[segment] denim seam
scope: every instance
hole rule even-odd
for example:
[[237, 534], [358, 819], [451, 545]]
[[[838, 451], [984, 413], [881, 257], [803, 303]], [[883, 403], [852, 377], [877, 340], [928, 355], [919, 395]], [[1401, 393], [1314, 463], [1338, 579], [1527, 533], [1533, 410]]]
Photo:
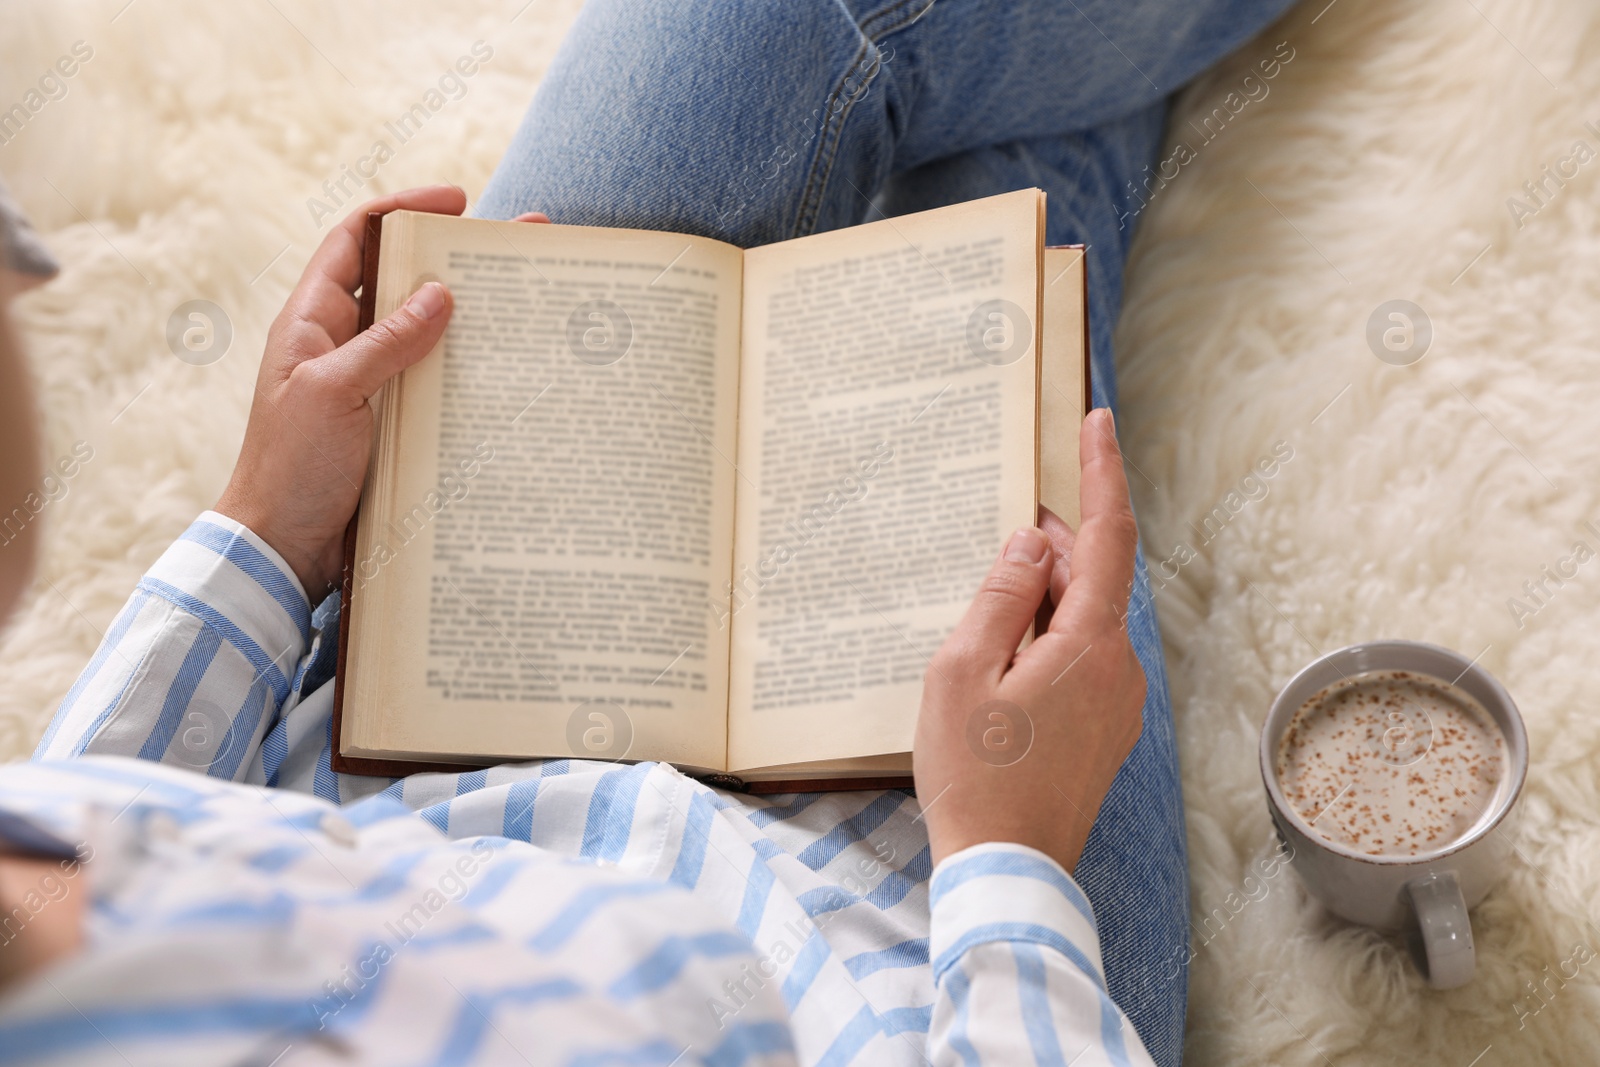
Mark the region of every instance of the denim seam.
[[[898, 0], [864, 19], [859, 26], [864, 37], [875, 44], [874, 35], [881, 37], [889, 35], [908, 24], [907, 20], [902, 20], [891, 28], [879, 31], [878, 26], [899, 13], [916, 0]], [[929, 3], [920, 11], [909, 22], [916, 22], [933, 4]]]
[[833, 102], [838, 99], [852, 72], [856, 70], [873, 42], [866, 40], [863, 44], [825, 102], [824, 127], [820, 134], [817, 154], [807, 178], [791, 237], [805, 236], [814, 231], [821, 189], [832, 169], [832, 164], [837, 148], [837, 141], [834, 135], [835, 130], [841, 131], [845, 119], [853, 105], [844, 107], [835, 115], [832, 108]]
[[896, 14], [901, 14], [917, 0], [899, 0], [857, 27], [863, 38], [863, 44], [827, 99], [825, 106], [830, 113], [824, 117], [825, 126], [819, 138], [819, 150], [803, 192], [792, 236], [807, 236], [815, 227], [822, 192], [831, 174], [842, 135], [842, 129], [859, 97], [851, 101], [835, 115], [831, 113], [833, 104], [839, 97], [853, 72], [857, 70], [869, 49], [878, 50], [878, 42], [873, 36], [886, 37], [912, 23], [926, 13], [925, 9], [880, 31], [876, 27]]

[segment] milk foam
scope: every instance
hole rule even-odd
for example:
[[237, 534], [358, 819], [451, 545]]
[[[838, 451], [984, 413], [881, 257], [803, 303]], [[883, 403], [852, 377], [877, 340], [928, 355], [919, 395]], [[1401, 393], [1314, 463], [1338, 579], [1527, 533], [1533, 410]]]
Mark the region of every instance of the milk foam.
[[1275, 768], [1280, 785], [1291, 806], [1322, 838], [1371, 855], [1412, 855], [1441, 849], [1470, 832], [1495, 807], [1505, 775], [1505, 741], [1489, 713], [1467, 693], [1443, 682], [1407, 671], [1374, 671], [1344, 679], [1312, 696], [1298, 709], [1280, 743]]

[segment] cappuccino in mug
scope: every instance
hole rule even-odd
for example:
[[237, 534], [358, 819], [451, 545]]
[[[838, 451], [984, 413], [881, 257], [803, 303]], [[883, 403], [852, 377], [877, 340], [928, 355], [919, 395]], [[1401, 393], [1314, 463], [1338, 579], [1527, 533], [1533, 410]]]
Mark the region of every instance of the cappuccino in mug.
[[1261, 727], [1258, 761], [1273, 827], [1292, 852], [1292, 863], [1308, 891], [1337, 916], [1381, 931], [1410, 933], [1423, 950], [1417, 961], [1424, 977], [1436, 989], [1453, 989], [1471, 980], [1476, 961], [1470, 913], [1505, 872], [1516, 847], [1506, 829], [1517, 807], [1528, 766], [1526, 729], [1509, 693], [1484, 667], [1453, 650], [1417, 641], [1381, 640], [1352, 645], [1318, 656], [1280, 689]]
[[1325, 687], [1300, 704], [1279, 744], [1274, 768], [1281, 788], [1293, 810], [1327, 841], [1373, 856], [1411, 856], [1439, 850], [1466, 836], [1496, 809], [1506, 780], [1506, 742], [1490, 714], [1466, 692], [1439, 680], [1403, 669], [1360, 672]]

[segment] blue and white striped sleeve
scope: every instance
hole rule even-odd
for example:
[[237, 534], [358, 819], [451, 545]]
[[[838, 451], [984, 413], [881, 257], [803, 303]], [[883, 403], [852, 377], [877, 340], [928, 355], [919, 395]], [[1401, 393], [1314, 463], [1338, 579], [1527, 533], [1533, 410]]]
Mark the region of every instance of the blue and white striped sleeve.
[[297, 674], [312, 642], [310, 605], [295, 575], [277, 553], [242, 524], [211, 511], [203, 513], [145, 574], [51, 721], [34, 757], [42, 759], [97, 754], [132, 756], [172, 764], [233, 780], [259, 780], [261, 743], [296, 688]]
[[930, 950], [936, 993], [927, 1054], [933, 1064], [1049, 1065], [1083, 1067], [1128, 1067], [1153, 1063], [1133, 1027], [1107, 994], [1094, 916], [1086, 896], [1059, 864], [1035, 849], [1016, 844], [988, 843], [966, 849], [941, 861], [932, 876]]

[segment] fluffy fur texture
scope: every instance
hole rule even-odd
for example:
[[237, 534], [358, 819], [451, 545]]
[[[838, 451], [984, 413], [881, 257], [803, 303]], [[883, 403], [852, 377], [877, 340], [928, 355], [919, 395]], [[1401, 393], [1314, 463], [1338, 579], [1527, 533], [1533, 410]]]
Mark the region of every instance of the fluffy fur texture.
[[[1600, 560], [1586, 562], [1530, 615], [1507, 606], [1583, 540], [1599, 552], [1600, 482], [1600, 159], [1588, 162], [1518, 223], [1506, 203], [1584, 142], [1599, 152], [1600, 29], [1595, 11], [1575, 2], [1311, 0], [1186, 94], [1168, 137], [1194, 153], [1143, 211], [1120, 338], [1124, 436], [1165, 631], [1185, 758], [1196, 924], [1190, 1062], [1222, 1065], [1360, 1063], [1590, 1063], [1600, 1042], [1599, 961], [1575, 962], [1600, 950], [1600, 788], [1597, 782]], [[182, 5], [111, 0], [13, 10], [0, 49], [0, 108], [18, 100], [79, 39], [95, 54], [0, 153], [0, 165], [66, 268], [59, 280], [15, 305], [42, 396], [52, 461], [83, 441], [95, 455], [39, 515], [47, 536], [39, 580], [0, 645], [0, 756], [24, 756], [140, 573], [223, 485], [240, 438], [264, 331], [322, 232], [306, 202], [363, 155], [479, 39], [495, 54], [355, 196], [445, 179], [480, 190], [578, 3], [454, 3]], [[1533, 756], [1516, 861], [1475, 918], [1481, 970], [1470, 987], [1441, 995], [1424, 989], [1399, 942], [1329, 919], [1288, 872], [1254, 878], [1274, 844], [1256, 767], [1256, 732], [1276, 688], [1319, 651], [1382, 635], [1427, 639], [1474, 654], [1510, 688], [1528, 720]], [[170, 312], [192, 298], [222, 305], [236, 332], [228, 355], [205, 368], [175, 360], [163, 337]], [[1432, 319], [1432, 347], [1414, 366], [1380, 363], [1366, 342], [1368, 316], [1390, 299], [1414, 300]], [[1247, 484], [1208, 543], [1194, 529], [1281, 440], [1294, 454], [1269, 481]], [[1261, 94], [1242, 79], [1283, 40], [1295, 54]], [[1232, 115], [1227, 93], [1258, 97]], [[1195, 558], [1162, 568], [1183, 543]]]
[[[1508, 608], [1581, 540], [1600, 552], [1600, 500], [1600, 357], [1600, 159], [1592, 159], [1518, 226], [1506, 201], [1584, 143], [1599, 152], [1596, 11], [1560, 0], [1530, 4], [1311, 0], [1185, 93], [1168, 141], [1188, 140], [1197, 156], [1151, 199], [1137, 242], [1120, 334], [1123, 428], [1152, 571], [1185, 543], [1195, 554], [1157, 594], [1175, 693], [1189, 811], [1195, 930], [1190, 1060], [1206, 1064], [1440, 1063], [1526, 1063], [1594, 1063], [1599, 1041], [1600, 800], [1597, 789], [1600, 560], [1588, 560], [1531, 615]], [[1276, 689], [1319, 652], [1378, 636], [1424, 639], [1474, 655], [1510, 689], [1528, 722], [1532, 758], [1515, 863], [1474, 917], [1480, 972], [1466, 989], [1428, 992], [1412, 969], [1404, 944], [1329, 918], [1289, 873], [1248, 881], [1275, 844], [1257, 768], [1258, 730]], [[1376, 359], [1367, 339], [1369, 316], [1389, 299], [1414, 300], [1432, 320], [1433, 343], [1422, 361], [1401, 368]], [[1249, 103], [1204, 146], [1202, 121], [1281, 40], [1296, 51], [1262, 101]], [[1206, 544], [1194, 529], [1281, 440], [1294, 455]]]

